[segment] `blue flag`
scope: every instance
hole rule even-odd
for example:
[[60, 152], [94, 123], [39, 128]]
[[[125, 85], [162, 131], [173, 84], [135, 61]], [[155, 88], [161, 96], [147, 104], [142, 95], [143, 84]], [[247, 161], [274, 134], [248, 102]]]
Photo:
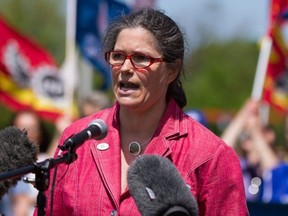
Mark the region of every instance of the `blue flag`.
[[95, 69], [99, 72], [103, 80], [103, 85], [99, 88], [102, 90], [108, 90], [111, 86], [111, 76], [109, 66], [105, 61], [101, 48], [101, 43], [103, 32], [109, 23], [120, 15], [129, 13], [131, 9], [125, 4], [115, 0], [78, 0], [77, 3], [76, 33], [76, 42], [79, 48], [81, 55], [92, 64]]

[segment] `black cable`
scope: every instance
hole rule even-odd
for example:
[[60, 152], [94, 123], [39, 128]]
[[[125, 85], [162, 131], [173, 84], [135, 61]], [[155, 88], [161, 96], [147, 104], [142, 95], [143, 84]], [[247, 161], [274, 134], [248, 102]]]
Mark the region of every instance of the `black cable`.
[[[58, 166], [56, 166], [54, 170], [53, 176], [51, 189], [50, 194], [50, 216], [53, 216], [53, 212], [54, 196], [54, 191], [56, 184], [55, 185], [57, 170]], [[68, 171], [70, 164], [67, 166], [67, 170], [66, 170], [63, 175], [59, 180], [57, 184], [62, 180]], [[58, 157], [60, 155], [62, 151], [60, 150], [59, 155], [58, 153]]]

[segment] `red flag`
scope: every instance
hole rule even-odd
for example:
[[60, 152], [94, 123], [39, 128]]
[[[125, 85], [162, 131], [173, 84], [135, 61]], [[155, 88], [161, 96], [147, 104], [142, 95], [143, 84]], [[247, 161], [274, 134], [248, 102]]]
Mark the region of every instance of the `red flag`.
[[286, 14], [288, 11], [288, 0], [272, 0], [270, 8], [270, 26], [268, 32], [272, 40], [272, 46], [270, 55], [265, 79], [263, 95], [263, 99], [269, 103], [273, 107], [274, 107], [280, 111], [286, 113], [288, 110], [288, 78], [287, 63], [288, 49], [283, 37], [283, 27], [286, 21]]
[[55, 120], [64, 113], [65, 97], [63, 83], [59, 75], [57, 67], [54, 60], [50, 54], [30, 40], [17, 32], [13, 29], [0, 17], [0, 98], [0, 102], [14, 111], [25, 109], [31, 109], [39, 113], [39, 115], [45, 119], [54, 121]]

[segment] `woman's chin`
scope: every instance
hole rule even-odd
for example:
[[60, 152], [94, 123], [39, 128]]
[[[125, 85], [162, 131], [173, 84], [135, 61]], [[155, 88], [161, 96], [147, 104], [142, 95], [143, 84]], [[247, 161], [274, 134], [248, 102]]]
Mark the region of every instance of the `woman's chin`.
[[138, 107], [140, 103], [139, 100], [135, 99], [136, 98], [126, 97], [121, 97], [117, 98], [117, 100], [120, 106], [123, 107], [131, 109]]

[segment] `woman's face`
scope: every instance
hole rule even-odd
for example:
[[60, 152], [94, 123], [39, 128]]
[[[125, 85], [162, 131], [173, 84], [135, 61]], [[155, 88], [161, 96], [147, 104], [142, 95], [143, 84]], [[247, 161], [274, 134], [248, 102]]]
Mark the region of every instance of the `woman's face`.
[[26, 130], [28, 134], [27, 135], [29, 140], [38, 144], [40, 144], [41, 138], [41, 134], [40, 125], [38, 117], [33, 114], [34, 113], [25, 112], [24, 113], [20, 113], [15, 119], [14, 121], [14, 125], [18, 128], [22, 130], [24, 129]]
[[[166, 93], [169, 83], [173, 81], [177, 75], [177, 72], [171, 68], [168, 68], [166, 62], [155, 62], [147, 68], [143, 69], [135, 69], [131, 63], [130, 59], [126, 59], [122, 66], [111, 66], [113, 85], [113, 90], [116, 98], [120, 105], [130, 109], [145, 110], [159, 103], [165, 102]], [[123, 52], [127, 55], [138, 53], [144, 54], [156, 58], [162, 58], [161, 53], [158, 47], [158, 44], [154, 36], [148, 31], [140, 27], [136, 28], [129, 28], [121, 31], [118, 36], [115, 44], [114, 51], [119, 51]]]

